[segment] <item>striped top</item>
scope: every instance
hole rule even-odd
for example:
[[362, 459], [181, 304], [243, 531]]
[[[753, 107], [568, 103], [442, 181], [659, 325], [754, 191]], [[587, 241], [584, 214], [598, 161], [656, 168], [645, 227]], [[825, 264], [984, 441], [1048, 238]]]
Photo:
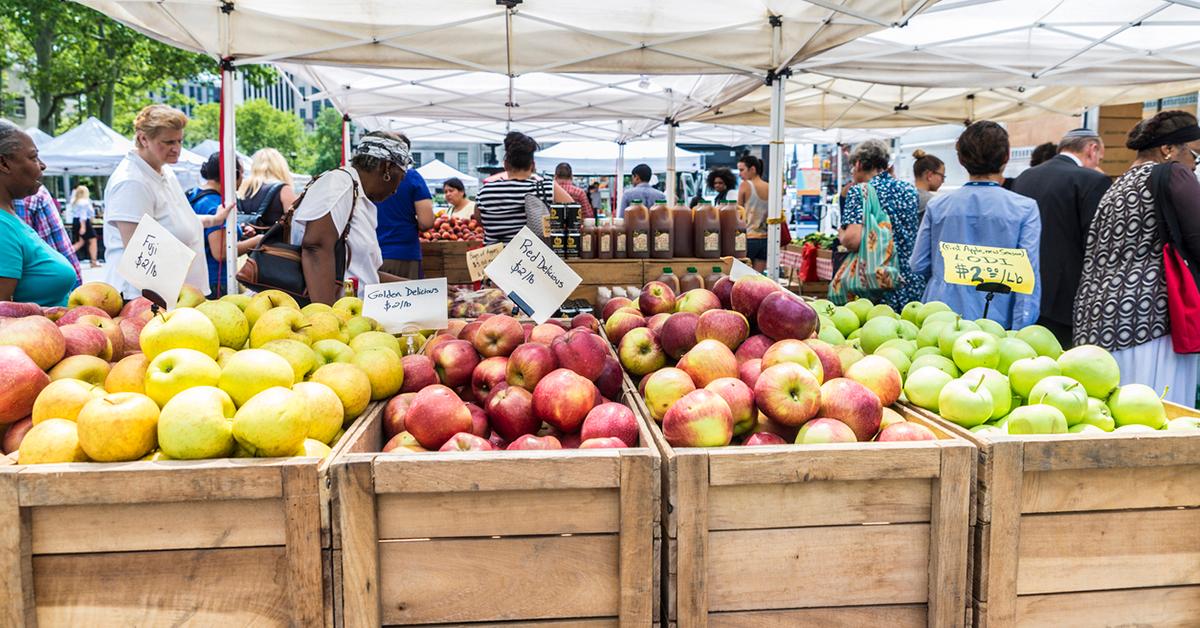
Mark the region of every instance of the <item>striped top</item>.
[[553, 183], [548, 181], [544, 183], [542, 179], [536, 175], [528, 179], [521, 180], [507, 179], [490, 182], [483, 185], [476, 198], [476, 204], [484, 230], [484, 239], [486, 244], [499, 243], [508, 243], [527, 223], [525, 199], [526, 194], [537, 193], [547, 204], [553, 201]]

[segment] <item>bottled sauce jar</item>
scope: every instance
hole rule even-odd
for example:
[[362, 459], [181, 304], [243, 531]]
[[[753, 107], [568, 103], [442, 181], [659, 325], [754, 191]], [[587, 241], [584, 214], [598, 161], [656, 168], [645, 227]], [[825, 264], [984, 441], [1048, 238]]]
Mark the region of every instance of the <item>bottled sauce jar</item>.
[[696, 267], [688, 267], [686, 273], [679, 279], [680, 287], [680, 291], [685, 292], [695, 289], [701, 289], [706, 288], [704, 278], [698, 272]]
[[611, 218], [608, 220], [598, 222], [596, 229], [596, 259], [613, 259], [613, 223]]
[[579, 255], [580, 259], [596, 259], [596, 224], [590, 219], [584, 221], [581, 226], [579, 244]]
[[705, 205], [697, 208], [693, 218], [694, 241], [694, 249], [693, 253], [695, 257], [705, 259], [714, 259], [721, 257], [721, 222], [718, 209], [709, 205]]
[[713, 266], [711, 274], [705, 277], [705, 287], [711, 290], [720, 279], [727, 276], [723, 271], [721, 266]]
[[691, 208], [684, 206], [671, 209], [674, 225], [674, 238], [673, 255], [677, 258], [693, 257], [693, 213]]
[[610, 234], [610, 238], [612, 246], [612, 257], [615, 259], [623, 259], [627, 258], [627, 252], [626, 248], [627, 242], [624, 219], [619, 218], [613, 221], [612, 230]]
[[626, 257], [633, 259], [644, 259], [650, 257], [650, 223], [648, 210], [643, 203], [635, 202], [627, 208], [624, 216], [626, 240]]
[[660, 259], [669, 259], [673, 257], [674, 221], [670, 210], [667, 206], [665, 201], [657, 201], [650, 211], [650, 228], [651, 238], [650, 257]]

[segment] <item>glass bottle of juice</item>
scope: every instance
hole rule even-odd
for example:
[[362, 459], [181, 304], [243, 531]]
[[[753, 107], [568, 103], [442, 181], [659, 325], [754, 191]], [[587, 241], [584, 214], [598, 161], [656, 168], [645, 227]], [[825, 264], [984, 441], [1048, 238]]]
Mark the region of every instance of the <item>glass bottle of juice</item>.
[[662, 273], [656, 280], [668, 284], [676, 294], [679, 294], [681, 287], [679, 277], [675, 275], [670, 267], [665, 267], [662, 269]]
[[677, 258], [693, 257], [693, 210], [685, 205], [671, 209], [674, 225], [674, 238], [673, 255]]
[[723, 271], [721, 266], [713, 266], [711, 274], [705, 277], [705, 287], [710, 290], [713, 288], [720, 279], [727, 276]]
[[586, 219], [581, 223], [580, 236], [579, 253], [580, 259], [596, 259], [596, 223], [591, 219]]
[[736, 201], [726, 201], [733, 208], [737, 217], [736, 228], [734, 240], [734, 247], [733, 256], [740, 258], [745, 258], [747, 254], [747, 225], [744, 210], [736, 205]]
[[696, 267], [688, 267], [686, 273], [679, 279], [680, 285], [680, 291], [685, 292], [695, 289], [701, 289], [705, 288], [705, 282], [703, 277], [699, 275]]
[[728, 202], [723, 202], [720, 207], [719, 212], [720, 234], [720, 256], [732, 256], [734, 255], [737, 232], [737, 228], [739, 220], [737, 206]]
[[696, 258], [711, 259], [719, 258], [721, 254], [720, 239], [721, 227], [718, 209], [709, 205], [705, 205], [697, 208], [693, 219], [694, 241], [694, 249], [693, 253]]
[[627, 259], [627, 252], [626, 248], [627, 242], [624, 219], [619, 217], [612, 222], [612, 230], [610, 234], [612, 253], [614, 259]]
[[674, 221], [670, 210], [666, 204], [666, 200], [656, 201], [654, 207], [650, 211], [651, 248], [650, 257], [660, 259], [669, 259], [673, 257]]
[[626, 253], [628, 258], [635, 259], [644, 259], [650, 256], [650, 223], [648, 211], [644, 204], [636, 201], [627, 208], [624, 216], [626, 239]]
[[595, 246], [597, 259], [613, 259], [613, 223], [611, 217], [609, 219], [600, 221], [597, 226], [596, 241]]

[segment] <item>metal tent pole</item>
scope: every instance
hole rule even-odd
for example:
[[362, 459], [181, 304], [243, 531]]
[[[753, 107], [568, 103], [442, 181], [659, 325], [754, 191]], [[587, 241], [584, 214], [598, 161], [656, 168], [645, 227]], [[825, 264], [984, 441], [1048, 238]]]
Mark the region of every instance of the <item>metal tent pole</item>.
[[[767, 259], [766, 268], [768, 276], [776, 280], [779, 276], [780, 254], [780, 229], [787, 227], [787, 222], [783, 217], [783, 204], [786, 185], [784, 178], [784, 166], [785, 94], [787, 79], [791, 71], [785, 68], [778, 72], [774, 69], [768, 74], [767, 82], [771, 89], [769, 163], [769, 195], [767, 237]], [[782, 43], [782, 19], [778, 16], [771, 16], [770, 21], [773, 31], [772, 50], [773, 64], [778, 64]]]
[[669, 118], [665, 121], [667, 126], [667, 157], [666, 170], [667, 168], [666, 195], [667, 205], [672, 207], [676, 205], [677, 199], [677, 177], [676, 154], [677, 133], [678, 123]]
[[621, 210], [624, 192], [623, 185], [623, 175], [625, 168], [624, 159], [626, 140], [624, 136], [624, 125], [622, 120], [619, 124], [618, 154], [616, 165], [616, 174], [613, 193], [614, 205], [612, 213], [612, 217], [617, 217]]
[[[237, 153], [236, 142], [234, 94], [235, 90], [232, 59], [226, 58], [221, 63], [220, 128], [220, 149], [222, 192], [222, 199], [225, 204], [237, 203], [236, 166]], [[238, 217], [237, 211], [230, 211], [225, 226], [225, 256], [226, 290], [229, 295], [238, 292], [236, 276], [237, 269]]]
[[341, 129], [342, 137], [341, 154], [342, 152], [341, 164], [343, 167], [348, 165], [350, 159], [351, 149], [351, 134], [350, 119], [349, 115], [343, 115], [342, 127]]

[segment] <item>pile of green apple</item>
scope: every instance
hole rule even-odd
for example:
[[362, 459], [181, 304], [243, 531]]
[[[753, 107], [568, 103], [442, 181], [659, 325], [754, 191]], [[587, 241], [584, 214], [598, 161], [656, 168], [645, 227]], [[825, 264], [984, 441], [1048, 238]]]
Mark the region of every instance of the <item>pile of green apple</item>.
[[838, 334], [836, 346], [821, 339], [822, 328], [816, 308], [764, 276], [746, 276], [735, 281], [723, 277], [711, 289], [693, 289], [676, 296], [671, 286], [659, 281], [647, 283], [635, 301], [618, 297], [602, 306], [606, 335], [616, 348], [623, 369], [641, 379], [639, 387], [653, 420], [660, 422], [664, 437], [674, 447], [710, 447], [730, 445], [806, 444], [936, 439], [936, 435], [924, 426], [906, 421], [889, 407], [903, 394], [901, 370], [885, 357], [865, 355]]
[[845, 343], [892, 362], [904, 376], [904, 397], [912, 404], [930, 410], [959, 425], [980, 433], [1045, 434], [1150, 431], [1164, 429], [1196, 429], [1200, 422], [1191, 417], [1168, 421], [1163, 403], [1155, 391], [1142, 384], [1121, 385], [1119, 365], [1108, 351], [1088, 344], [1064, 351], [1054, 335], [1043, 326], [1033, 325], [1009, 332], [993, 320], [964, 320], [942, 302], [910, 303], [897, 315], [890, 307], [859, 300], [840, 307], [823, 300], [815, 303], [822, 320], [822, 336], [834, 342], [842, 334]]
[[371, 401], [389, 398], [402, 386], [404, 348], [398, 339], [361, 314], [362, 301], [350, 296], [331, 306], [316, 303], [302, 308], [288, 295], [278, 291], [226, 296], [212, 302], [186, 289], [173, 310], [157, 312], [144, 297], [125, 303], [113, 287], [99, 282], [84, 284], [71, 294], [69, 306], [0, 319], [0, 369], [6, 382], [0, 395], [0, 424], [5, 424], [4, 453], [16, 452], [19, 464], [242, 457], [325, 456], [343, 432], [343, 426], [363, 412]]

